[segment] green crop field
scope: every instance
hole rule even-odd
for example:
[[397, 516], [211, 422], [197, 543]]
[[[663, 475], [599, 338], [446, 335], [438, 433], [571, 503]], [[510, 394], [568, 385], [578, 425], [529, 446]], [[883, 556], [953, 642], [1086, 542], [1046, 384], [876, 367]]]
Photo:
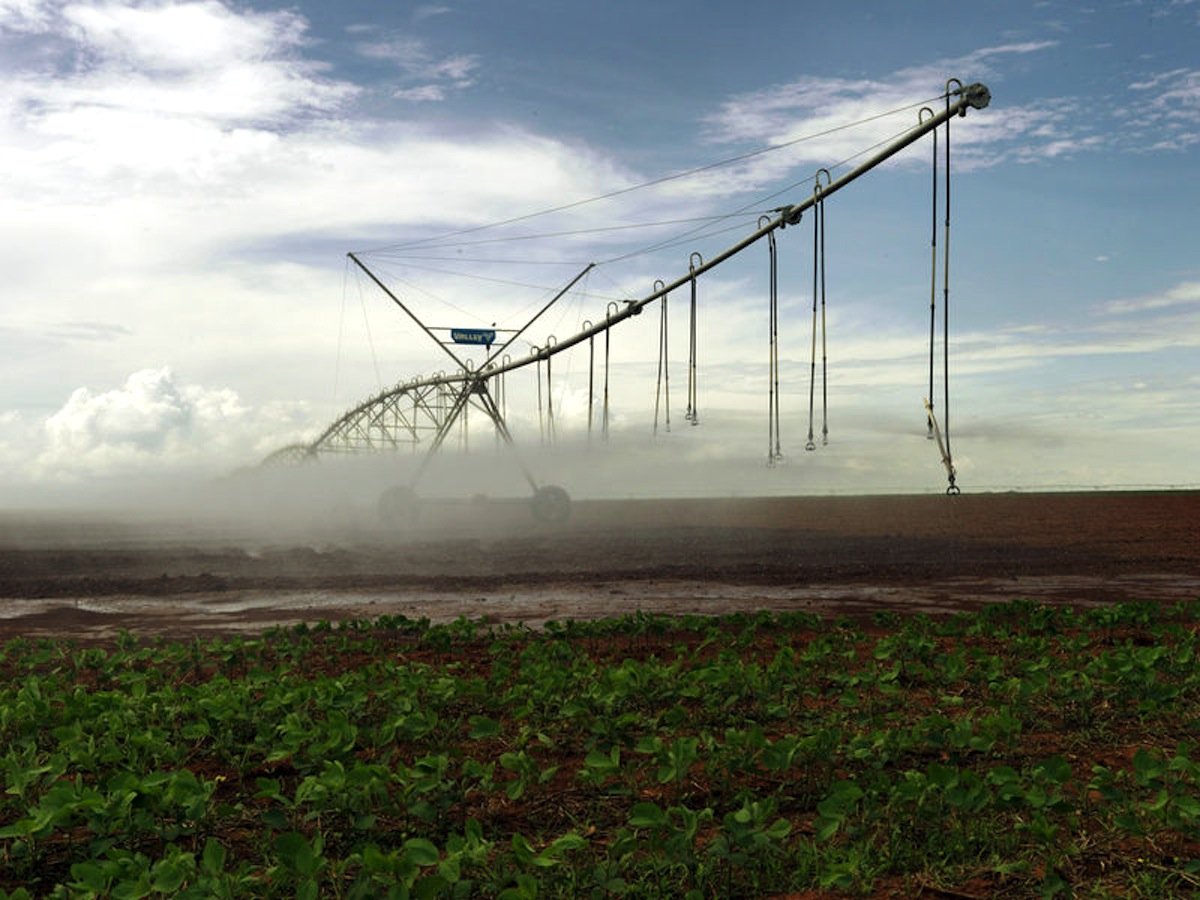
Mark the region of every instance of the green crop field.
[[1199, 602], [1171, 608], [1132, 603], [1083, 611], [1017, 603], [950, 618], [879, 616], [871, 621], [826, 621], [804, 614], [671, 619], [642, 615], [607, 621], [552, 623], [542, 632], [461, 621], [444, 626], [397, 618], [180, 643], [121, 638], [103, 645], [19, 639], [0, 648], [0, 897], [410, 897], [754, 897], [809, 891], [891, 896], [1186, 896], [1200, 887]]

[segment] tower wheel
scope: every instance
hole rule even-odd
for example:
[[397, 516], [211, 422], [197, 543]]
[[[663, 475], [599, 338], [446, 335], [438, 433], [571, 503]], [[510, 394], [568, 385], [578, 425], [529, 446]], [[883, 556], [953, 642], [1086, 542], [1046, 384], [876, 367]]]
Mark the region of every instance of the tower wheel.
[[541, 522], [552, 523], [563, 523], [569, 518], [571, 510], [571, 499], [566, 490], [559, 486], [550, 485], [537, 488], [531, 502], [531, 507], [534, 517]]
[[378, 504], [378, 511], [380, 519], [387, 525], [397, 526], [414, 521], [418, 517], [420, 510], [420, 502], [414, 490], [409, 486], [398, 485], [390, 488], [381, 495]]

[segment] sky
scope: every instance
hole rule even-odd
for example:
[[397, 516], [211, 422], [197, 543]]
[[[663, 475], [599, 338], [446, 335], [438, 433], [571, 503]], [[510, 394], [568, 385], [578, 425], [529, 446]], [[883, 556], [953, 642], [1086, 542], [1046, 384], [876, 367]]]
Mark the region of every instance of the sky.
[[[987, 84], [993, 103], [952, 123], [949, 282], [940, 277], [945, 208], [933, 211], [928, 137], [827, 200], [825, 360], [813, 357], [813, 216], [778, 233], [781, 465], [768, 469], [768, 256], [764, 241], [697, 281], [697, 428], [685, 423], [689, 292], [668, 297], [667, 394], [659, 385], [657, 307], [610, 334], [610, 458], [650, 477], [618, 476], [628, 493], [942, 491], [947, 477], [926, 429], [930, 292], [938, 299], [937, 410], [942, 408], [941, 301], [949, 289], [950, 446], [964, 491], [1196, 485], [1200, 423], [1200, 254], [1195, 211], [1200, 208], [1200, 1], [742, 4], [494, 0], [452, 3], [0, 0], [0, 506], [20, 506], [107, 486], [219, 477], [294, 441], [310, 440], [352, 405], [399, 382], [445, 369], [450, 361], [346, 256], [353, 252], [426, 324], [518, 328], [590, 261], [598, 264], [512, 347], [514, 358], [604, 317], [606, 309], [686, 274], [692, 252], [709, 259], [754, 230], [760, 215], [811, 196], [819, 167], [839, 176], [915, 124], [922, 104], [939, 109], [948, 79]], [[537, 388], [554, 404], [561, 450], [587, 462], [589, 393], [597, 426], [600, 345], [558, 355], [548, 386], [532, 365], [509, 376], [507, 415], [519, 445], [544, 449]], [[829, 444], [804, 450], [809, 423], [829, 425]]]

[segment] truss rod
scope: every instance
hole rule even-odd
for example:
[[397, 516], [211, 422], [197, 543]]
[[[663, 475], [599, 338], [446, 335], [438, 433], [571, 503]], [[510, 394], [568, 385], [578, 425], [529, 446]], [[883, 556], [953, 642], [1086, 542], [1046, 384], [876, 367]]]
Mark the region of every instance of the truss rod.
[[432, 341], [451, 357], [458, 367], [465, 372], [467, 368], [463, 361], [440, 340], [366, 265], [361, 262], [352, 251], [346, 255], [403, 311], [413, 320]]

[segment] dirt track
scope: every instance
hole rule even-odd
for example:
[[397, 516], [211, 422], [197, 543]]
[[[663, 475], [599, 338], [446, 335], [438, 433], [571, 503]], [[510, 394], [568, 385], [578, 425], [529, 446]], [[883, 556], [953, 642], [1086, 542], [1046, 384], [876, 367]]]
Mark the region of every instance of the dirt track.
[[14, 515], [0, 517], [0, 640], [19, 634], [106, 638], [120, 631], [174, 635], [259, 629], [271, 624], [396, 614], [446, 621], [461, 615], [536, 625], [547, 620], [635, 612], [709, 613], [780, 608], [855, 615], [881, 610], [942, 612], [1015, 597], [1082, 604], [1128, 599], [1172, 601], [1200, 597], [1200, 492], [1128, 493], [1088, 493], [580, 502], [567, 526], [536, 526], [523, 505], [470, 503], [428, 511], [420, 523], [398, 532], [362, 523], [334, 531], [324, 526], [258, 535], [238, 527]]

